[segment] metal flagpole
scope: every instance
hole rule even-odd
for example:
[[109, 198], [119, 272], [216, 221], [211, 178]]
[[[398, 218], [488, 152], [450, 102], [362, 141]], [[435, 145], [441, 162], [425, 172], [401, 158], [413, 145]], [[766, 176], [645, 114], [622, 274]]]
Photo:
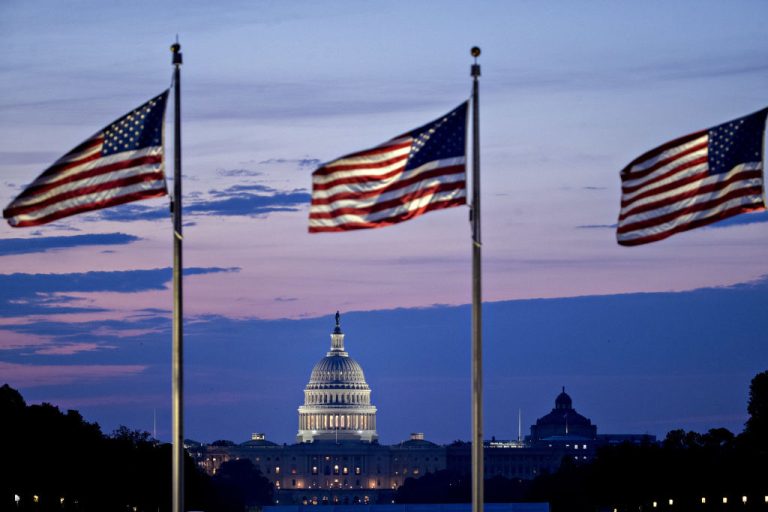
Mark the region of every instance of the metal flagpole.
[[482, 388], [482, 315], [481, 270], [481, 239], [480, 176], [479, 135], [479, 86], [478, 79], [481, 73], [477, 58], [481, 53], [480, 47], [472, 47], [471, 54], [475, 60], [471, 68], [471, 75], [473, 79], [472, 108], [472, 144], [473, 148], [471, 221], [472, 227], [472, 387], [472, 512], [483, 512], [484, 505], [483, 486], [484, 482], [483, 433], [482, 419], [483, 415]]
[[174, 300], [173, 323], [172, 366], [172, 490], [172, 512], [184, 512], [184, 459], [183, 408], [183, 331], [182, 268], [182, 198], [181, 175], [181, 112], [180, 89], [180, 69], [182, 62], [182, 56], [178, 39], [171, 47], [174, 70], [174, 94], [175, 102], [174, 123], [175, 127], [174, 150], [174, 192], [172, 205], [174, 229], [173, 274], [173, 290]]

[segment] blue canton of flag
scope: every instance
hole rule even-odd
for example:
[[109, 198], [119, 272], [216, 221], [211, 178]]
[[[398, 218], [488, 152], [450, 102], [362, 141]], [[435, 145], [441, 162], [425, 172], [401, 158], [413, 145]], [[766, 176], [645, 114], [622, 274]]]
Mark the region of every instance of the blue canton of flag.
[[102, 157], [124, 151], [134, 151], [153, 146], [162, 146], [162, 129], [165, 110], [166, 94], [152, 100], [114, 122], [103, 130], [105, 142], [102, 151]]
[[449, 158], [464, 157], [466, 149], [466, 112], [453, 111], [445, 117], [414, 130], [405, 136], [413, 137], [414, 141], [406, 166], [406, 170], [417, 168], [426, 163]]
[[67, 216], [167, 194], [163, 163], [163, 122], [168, 91], [167, 90], [108, 126], [63, 156], [44, 172], [15, 199], [8, 206], [2, 213], [11, 226], [18, 227], [41, 225]]
[[709, 139], [708, 150], [710, 170], [711, 174], [718, 174], [728, 172], [740, 163], [752, 161], [762, 161], [763, 136], [766, 114], [765, 110], [755, 114], [719, 125], [709, 130]]

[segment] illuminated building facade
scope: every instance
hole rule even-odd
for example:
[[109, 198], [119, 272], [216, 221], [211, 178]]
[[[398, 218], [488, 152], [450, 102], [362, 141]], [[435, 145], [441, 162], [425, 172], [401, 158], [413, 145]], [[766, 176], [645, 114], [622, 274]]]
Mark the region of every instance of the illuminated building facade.
[[[243, 443], [217, 442], [209, 445], [189, 444], [186, 448], [208, 474], [215, 474], [226, 461], [247, 458], [274, 484], [276, 499], [280, 505], [325, 504], [390, 503], [394, 492], [408, 478], [419, 478], [425, 474], [447, 469], [462, 473], [470, 472], [470, 443], [459, 442], [444, 447], [425, 440], [423, 433], [412, 434], [409, 440], [393, 445], [379, 445], [376, 429], [376, 407], [371, 404], [371, 390], [366, 381], [362, 368], [346, 351], [338, 312], [329, 350], [314, 367], [304, 393], [304, 402], [298, 409], [297, 443], [280, 445], [267, 440], [263, 434], [253, 434], [251, 440]], [[528, 479], [557, 470], [565, 456], [580, 462], [592, 459], [597, 445], [615, 442], [654, 442], [653, 436], [598, 436], [596, 426], [573, 409], [571, 399], [564, 391], [555, 399], [555, 408], [531, 426], [531, 437], [514, 442], [490, 440], [485, 442], [485, 476]]]
[[254, 434], [252, 440], [238, 445], [231, 443], [215, 443], [211, 445], [188, 446], [188, 450], [196, 459], [199, 465], [210, 474], [215, 474], [226, 461], [247, 458], [275, 485], [275, 495], [280, 504], [331, 504], [390, 503], [394, 491], [409, 477], [417, 478], [425, 474], [446, 468], [446, 448], [423, 439], [423, 434], [413, 434], [409, 440], [399, 444], [387, 446], [372, 442], [353, 440], [328, 441], [324, 440], [288, 445], [279, 445], [266, 440], [262, 434]]

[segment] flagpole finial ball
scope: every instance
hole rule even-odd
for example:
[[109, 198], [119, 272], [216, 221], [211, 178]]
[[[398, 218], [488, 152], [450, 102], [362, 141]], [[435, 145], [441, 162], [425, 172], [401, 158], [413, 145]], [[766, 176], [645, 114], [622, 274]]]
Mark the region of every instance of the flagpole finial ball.
[[481, 54], [481, 50], [479, 47], [475, 46], [476, 47], [472, 47], [471, 51], [471, 55], [476, 58], [480, 56]]

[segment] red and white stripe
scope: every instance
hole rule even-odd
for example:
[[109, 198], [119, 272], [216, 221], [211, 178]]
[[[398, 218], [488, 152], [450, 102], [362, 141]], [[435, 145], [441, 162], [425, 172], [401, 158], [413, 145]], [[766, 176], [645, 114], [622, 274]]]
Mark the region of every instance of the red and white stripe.
[[351, 154], [324, 165], [313, 173], [312, 181], [313, 185], [309, 224], [309, 232], [324, 232], [383, 227], [413, 218], [429, 211], [463, 205], [466, 201], [465, 156], [432, 161], [413, 169], [405, 170], [413, 141], [411, 136], [390, 141], [375, 148]]
[[8, 205], [3, 214], [11, 226], [20, 227], [41, 225], [67, 216], [167, 194], [163, 163], [163, 146], [155, 146], [133, 151], [128, 151], [102, 156], [103, 135], [99, 133], [59, 159]]
[[763, 197], [762, 161], [742, 163], [723, 174], [710, 174], [708, 162], [708, 131], [701, 131], [672, 141], [640, 156], [621, 171], [622, 189], [621, 207], [617, 230], [617, 242], [622, 245], [638, 245], [663, 239], [680, 232], [702, 226], [745, 212], [765, 209]]

